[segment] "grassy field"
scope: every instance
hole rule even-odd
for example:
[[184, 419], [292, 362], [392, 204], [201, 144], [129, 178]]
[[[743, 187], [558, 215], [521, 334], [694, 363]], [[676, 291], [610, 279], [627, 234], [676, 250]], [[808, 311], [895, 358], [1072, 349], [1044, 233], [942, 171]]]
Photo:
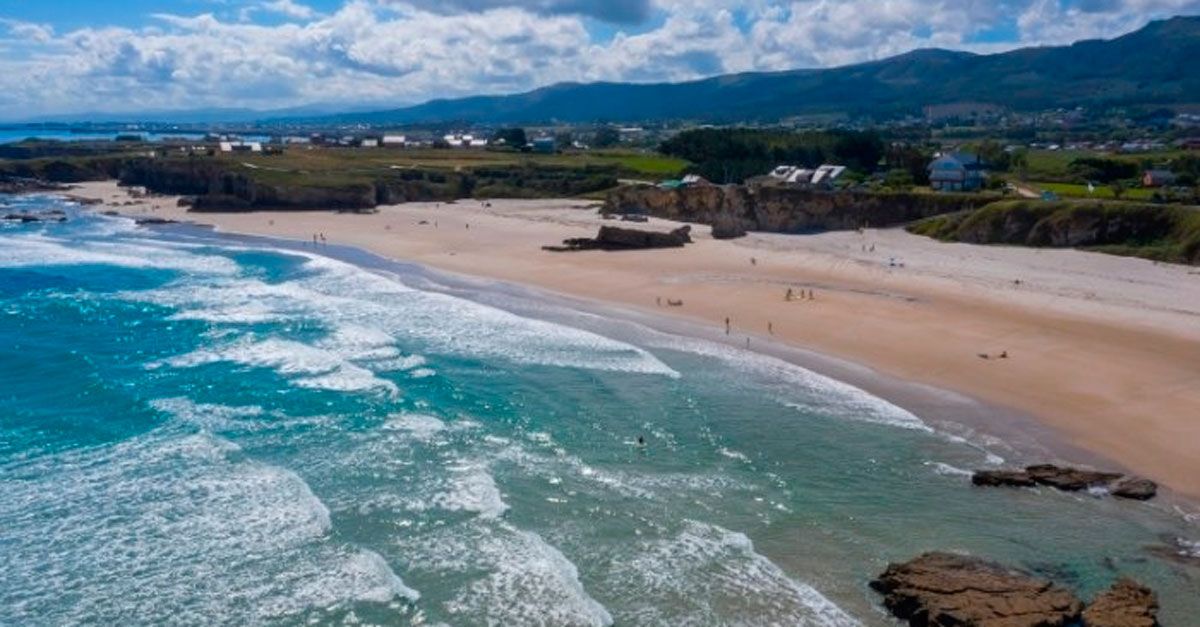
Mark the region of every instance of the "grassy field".
[[688, 164], [684, 161], [651, 153], [624, 151], [601, 151], [547, 155], [481, 150], [453, 149], [383, 149], [309, 148], [292, 147], [277, 155], [255, 154], [220, 155], [214, 158], [230, 165], [254, 170], [264, 178], [281, 178], [281, 174], [297, 174], [325, 178], [337, 172], [337, 177], [349, 180], [370, 178], [389, 171], [408, 168], [458, 170], [493, 167], [518, 167], [523, 166], [571, 168], [610, 167], [617, 169], [620, 175], [666, 178], [679, 175]]
[[1159, 165], [1189, 153], [1178, 151], [1164, 151], [1149, 153], [1125, 154], [1113, 154], [1091, 151], [1061, 151], [1034, 150], [1027, 153], [1027, 163], [1022, 173], [1030, 180], [1059, 181], [1069, 181], [1073, 176], [1068, 166], [1078, 158], [1102, 158], [1128, 162], [1135, 164], [1141, 169]]
[[[1063, 198], [1090, 198], [1106, 200], [1113, 200], [1117, 198], [1111, 186], [1103, 185], [1096, 185], [1093, 193], [1088, 191], [1087, 185], [1066, 183], [1030, 182], [1029, 186], [1045, 191], [1052, 192]], [[1152, 199], [1155, 190], [1143, 188], [1127, 188], [1121, 196], [1121, 200], [1135, 200], [1146, 201]]]

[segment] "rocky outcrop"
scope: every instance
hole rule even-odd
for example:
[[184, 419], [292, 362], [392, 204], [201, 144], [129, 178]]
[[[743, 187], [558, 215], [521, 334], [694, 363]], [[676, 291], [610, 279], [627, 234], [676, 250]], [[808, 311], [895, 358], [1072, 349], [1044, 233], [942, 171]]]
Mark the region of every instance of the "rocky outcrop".
[[972, 475], [972, 483], [977, 486], [988, 487], [1032, 487], [1038, 485], [1043, 485], [1066, 491], [1079, 491], [1095, 488], [1105, 488], [1111, 495], [1123, 498], [1141, 500], [1147, 500], [1157, 495], [1157, 484], [1150, 480], [1134, 477], [1126, 477], [1122, 474], [1045, 464], [1030, 466], [1023, 470], [979, 470]]
[[711, 234], [714, 239], [734, 239], [746, 236], [747, 231], [744, 223], [730, 216], [720, 217], [719, 215], [712, 223]]
[[691, 242], [690, 227], [686, 225], [669, 232], [646, 231], [612, 226], [602, 226], [596, 238], [578, 238], [565, 240], [562, 246], [547, 246], [543, 249], [555, 252], [562, 252], [588, 250], [606, 250], [610, 251], [673, 248], [682, 247]]
[[972, 480], [973, 485], [988, 487], [1033, 487], [1038, 484], [1027, 472], [1020, 470], [984, 470], [973, 473]]
[[1117, 497], [1138, 500], [1148, 500], [1155, 497], [1157, 493], [1157, 484], [1150, 480], [1139, 478], [1129, 478], [1117, 482], [1110, 487], [1110, 493]]
[[1073, 593], [1050, 582], [977, 558], [933, 551], [905, 563], [889, 565], [883, 574], [869, 585], [884, 596], [884, 605], [892, 614], [914, 626], [1045, 627], [1062, 627], [1078, 620], [1084, 606]]
[[1156, 594], [1149, 588], [1129, 579], [1125, 578], [1118, 581], [1110, 588], [1096, 597], [1092, 603], [1082, 614], [1085, 627], [1158, 627], [1157, 615], [1159, 608]]
[[1104, 487], [1123, 476], [1118, 473], [1108, 473], [1069, 467], [1064, 467], [1048, 464], [1028, 466], [1025, 471], [1039, 484], [1048, 486], [1065, 491], [1080, 491], [1095, 487]]
[[1078, 247], [1125, 255], [1145, 256], [1161, 261], [1200, 264], [1200, 236], [1195, 229], [1196, 213], [1193, 207], [1098, 201], [1048, 202], [1026, 200], [1011, 200], [993, 203], [981, 209], [930, 218], [908, 226], [911, 232], [942, 240], [978, 244], [1003, 244], [1042, 247]]
[[25, 223], [45, 223], [49, 222], [54, 223], [66, 222], [67, 218], [66, 214], [60, 211], [51, 211], [43, 213], [9, 213], [0, 218], [4, 221], [11, 221]]
[[51, 191], [60, 191], [66, 189], [64, 186], [37, 178], [31, 178], [15, 176], [8, 176], [0, 175], [0, 193], [13, 194], [21, 194], [34, 192]]
[[713, 225], [721, 234], [754, 231], [794, 233], [859, 228], [864, 226], [883, 227], [903, 224], [926, 217], [981, 207], [995, 198], [970, 194], [941, 194], [877, 193], [772, 187], [720, 186], [698, 186], [671, 190], [643, 185], [619, 188], [608, 195], [604, 211], [611, 213], [643, 213], [672, 220]]

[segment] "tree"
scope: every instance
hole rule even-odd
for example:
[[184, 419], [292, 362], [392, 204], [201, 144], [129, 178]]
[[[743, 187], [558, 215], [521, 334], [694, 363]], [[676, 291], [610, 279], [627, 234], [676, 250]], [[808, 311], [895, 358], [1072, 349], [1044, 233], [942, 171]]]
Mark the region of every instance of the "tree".
[[620, 134], [618, 130], [611, 126], [603, 126], [596, 129], [592, 143], [593, 147], [600, 148], [605, 148], [614, 146], [620, 143]]
[[512, 128], [505, 128], [497, 130], [493, 138], [493, 142], [503, 142], [505, 145], [519, 149], [525, 146], [529, 142], [524, 128], [514, 127]]
[[1110, 186], [1114, 196], [1118, 200], [1122, 198], [1126, 190], [1124, 184], [1119, 181], [1113, 181]]

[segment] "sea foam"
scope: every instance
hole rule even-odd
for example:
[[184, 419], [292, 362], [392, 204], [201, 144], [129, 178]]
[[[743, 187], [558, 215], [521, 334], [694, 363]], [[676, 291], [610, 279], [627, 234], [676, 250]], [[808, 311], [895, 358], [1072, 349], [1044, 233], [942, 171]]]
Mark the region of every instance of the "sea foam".
[[118, 444], [70, 451], [4, 467], [6, 482], [0, 482], [0, 543], [6, 547], [6, 567], [0, 570], [0, 592], [7, 601], [0, 610], [0, 624], [72, 623], [263, 623], [350, 601], [383, 603], [398, 598], [417, 598], [378, 555], [331, 541], [330, 513], [299, 476], [284, 469], [240, 459], [239, 447], [219, 437], [155, 431]]

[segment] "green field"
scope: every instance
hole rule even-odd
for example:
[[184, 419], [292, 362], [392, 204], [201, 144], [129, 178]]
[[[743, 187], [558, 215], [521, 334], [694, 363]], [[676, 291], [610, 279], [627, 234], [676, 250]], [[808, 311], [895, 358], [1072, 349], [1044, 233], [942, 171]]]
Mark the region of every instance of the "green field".
[[281, 154], [225, 154], [214, 158], [226, 163], [254, 169], [269, 179], [285, 173], [324, 177], [337, 173], [337, 178], [353, 179], [370, 177], [386, 171], [407, 168], [440, 169], [455, 171], [475, 168], [525, 166], [570, 168], [611, 167], [617, 169], [621, 176], [677, 177], [689, 163], [685, 161], [652, 153], [625, 151], [602, 151], [541, 155], [513, 152], [459, 149], [398, 149], [304, 148], [290, 147]]
[[[1106, 200], [1116, 199], [1115, 193], [1111, 186], [1103, 185], [1096, 185], [1093, 193], [1088, 191], [1087, 185], [1066, 183], [1032, 182], [1027, 184], [1039, 190], [1052, 192], [1063, 198], [1090, 198]], [[1156, 190], [1143, 188], [1126, 188], [1121, 197], [1122, 200], [1139, 200], [1144, 201], [1152, 199]]]
[[1020, 171], [1028, 180], [1062, 182], [1071, 181], [1074, 177], [1069, 168], [1070, 164], [1078, 158], [1103, 158], [1132, 163], [1143, 169], [1159, 166], [1174, 159], [1189, 154], [1181, 151], [1163, 151], [1151, 153], [1123, 154], [1114, 154], [1092, 151], [1065, 151], [1032, 150], [1026, 153], [1026, 164]]

